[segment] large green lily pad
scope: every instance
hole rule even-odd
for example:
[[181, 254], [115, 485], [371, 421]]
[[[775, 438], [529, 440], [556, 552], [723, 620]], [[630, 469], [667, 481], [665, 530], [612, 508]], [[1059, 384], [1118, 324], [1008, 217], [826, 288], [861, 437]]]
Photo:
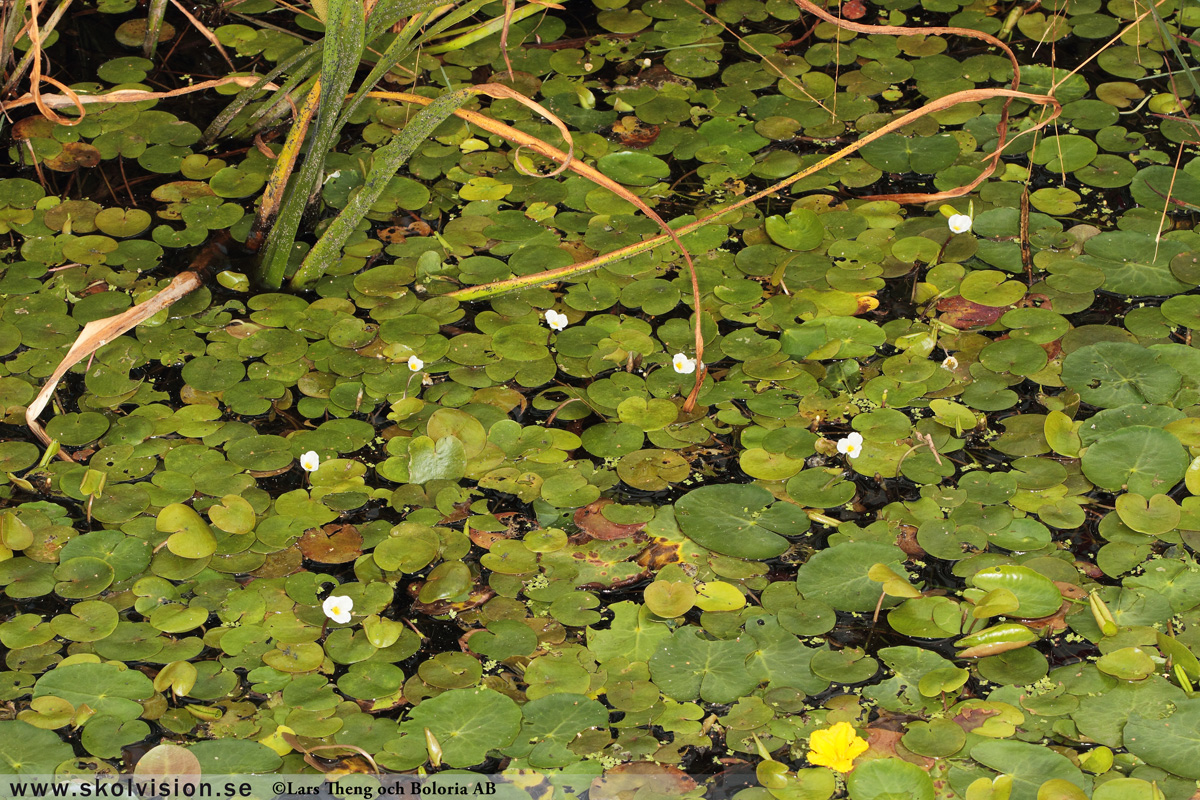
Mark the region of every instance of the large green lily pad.
[[424, 740], [424, 730], [428, 729], [440, 745], [445, 763], [453, 767], [468, 767], [482, 762], [491, 750], [504, 748], [512, 744], [521, 727], [522, 711], [512, 699], [491, 689], [476, 688], [451, 690], [423, 702], [411, 711], [401, 729]]
[[783, 553], [790, 545], [784, 535], [799, 535], [807, 529], [809, 520], [801, 514], [789, 514], [782, 504], [772, 506], [773, 497], [767, 490], [752, 485], [718, 485], [699, 488], [688, 493], [676, 503], [676, 518], [682, 531], [695, 542], [715, 552], [742, 558], [767, 559]]
[[73, 749], [51, 730], [45, 730], [17, 720], [0, 720], [0, 773], [8, 775], [44, 775], [53, 774], [59, 765], [73, 757]]
[[[797, 572], [796, 586], [805, 598], [825, 602], [839, 611], [872, 611], [880, 601], [880, 585], [867, 576], [869, 571], [876, 563], [882, 563], [898, 574], [904, 575], [903, 554], [897, 547], [870, 542], [846, 542], [814, 554]], [[889, 607], [898, 603], [898, 598], [884, 597], [882, 606]]]
[[138, 718], [143, 710], [140, 701], [145, 700], [153, 694], [153, 686], [149, 678], [138, 671], [110, 663], [80, 663], [56, 668], [39, 679], [34, 690], [34, 697], [53, 696], [67, 701], [76, 707], [86, 704], [98, 713], [125, 720]]
[[1098, 486], [1111, 491], [1127, 491], [1146, 496], [1166, 493], [1183, 479], [1189, 461], [1186, 451], [1175, 437], [1163, 430], [1146, 426], [1131, 426], [1108, 436], [1087, 448], [1083, 455], [1082, 466], [1085, 475]]

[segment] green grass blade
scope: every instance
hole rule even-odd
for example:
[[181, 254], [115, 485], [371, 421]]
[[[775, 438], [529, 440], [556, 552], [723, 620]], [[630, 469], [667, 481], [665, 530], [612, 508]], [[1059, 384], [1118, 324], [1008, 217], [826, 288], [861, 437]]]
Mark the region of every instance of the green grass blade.
[[159, 35], [168, 2], [168, 0], [151, 0], [148, 13], [147, 25], [143, 47], [143, 56], [151, 60], [157, 50]]
[[[429, 47], [426, 51], [430, 54], [439, 54], [463, 48], [490, 36], [500, 33], [504, 24], [503, 16], [497, 17], [465, 31], [457, 31], [453, 39]], [[511, 17], [510, 23], [518, 22], [545, 10], [543, 6], [531, 3], [516, 10]]]
[[[447, 0], [380, 0], [373, 8], [368, 22], [367, 35], [367, 41], [372, 41], [390, 28], [399, 20], [431, 10], [447, 3]], [[495, 0], [486, 0], [492, 2]]]
[[0, 34], [0, 64], [8, 64], [12, 59], [17, 35], [25, 23], [27, 16], [27, 5], [26, 0], [16, 0], [8, 10], [3, 30]]
[[[342, 111], [343, 125], [347, 122], [366, 96], [392, 67], [412, 54], [420, 47], [424, 47], [425, 43], [449, 27], [457, 24], [475, 14], [481, 8], [495, 1], [493, 0], [471, 0], [442, 17], [437, 19], [425, 30], [421, 31], [421, 26], [412, 26], [407, 36], [397, 38], [390, 44], [365, 80], [360, 85], [354, 96]], [[426, 5], [439, 5], [435, 2]], [[422, 34], [417, 37], [418, 30]]]
[[340, 256], [340, 251], [361, 221], [386, 188], [391, 179], [417, 148], [423, 144], [437, 127], [474, 94], [470, 89], [462, 89], [441, 96], [423, 109], [386, 145], [376, 151], [363, 186], [334, 220], [321, 238], [309, 253], [292, 280], [293, 288], [303, 288], [322, 276], [329, 265]]
[[[4, 74], [5, 82], [0, 95], [7, 95], [13, 91], [31, 67], [34, 55], [33, 48], [25, 49], [24, 54], [13, 70]], [[27, 20], [25, 0], [20, 0], [19, 4], [9, 11], [16, 27], [11, 33], [13, 42], [8, 44], [0, 64], [8, 64], [16, 55], [14, 48], [17, 35]], [[40, 32], [43, 42], [48, 38], [71, 5], [73, 0], [62, 0], [51, 15], [41, 25]], [[9, 37], [8, 23], [6, 21], [5, 37]], [[16, 10], [22, 9], [19, 15]]]
[[1182, 72], [1186, 77], [1196, 96], [1200, 96], [1200, 84], [1194, 74], [1194, 68], [1189, 67], [1188, 63], [1178, 46], [1176, 35], [1172, 33], [1159, 13], [1155, 4], [1152, 1], [1149, 5], [1149, 9], [1164, 40], [1168, 44], [1176, 59], [1180, 68], [1177, 72]]
[[265, 114], [268, 107], [283, 100], [284, 92], [310, 78], [316, 72], [322, 43], [318, 42], [309, 45], [280, 62], [274, 69], [262, 76], [256, 86], [241, 90], [205, 130], [203, 137], [206, 143], [211, 143], [217, 139], [240, 111], [256, 99], [266, 82], [274, 82], [280, 75], [289, 74], [289, 79], [276, 94], [276, 100], [269, 103], [251, 118], [251, 130], [254, 122]]
[[322, 103], [327, 109], [320, 116], [301, 170], [290, 182], [287, 196], [276, 223], [268, 237], [259, 273], [264, 286], [277, 289], [282, 283], [303, 213], [324, 170], [324, 155], [332, 151], [341, 129], [340, 108], [357, 72], [365, 43], [365, 22], [363, 5], [355, 0], [332, 0], [329, 5], [329, 16], [322, 55], [321, 83]]

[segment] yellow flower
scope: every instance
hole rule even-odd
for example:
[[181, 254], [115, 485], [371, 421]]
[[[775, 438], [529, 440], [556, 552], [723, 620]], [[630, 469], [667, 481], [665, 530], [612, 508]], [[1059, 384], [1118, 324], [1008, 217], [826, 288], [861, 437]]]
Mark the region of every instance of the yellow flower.
[[849, 772], [853, 767], [853, 760], [869, 748], [868, 743], [859, 736], [851, 725], [845, 722], [838, 722], [830, 728], [814, 731], [810, 738], [808, 760], [811, 764], [828, 767], [843, 773]]

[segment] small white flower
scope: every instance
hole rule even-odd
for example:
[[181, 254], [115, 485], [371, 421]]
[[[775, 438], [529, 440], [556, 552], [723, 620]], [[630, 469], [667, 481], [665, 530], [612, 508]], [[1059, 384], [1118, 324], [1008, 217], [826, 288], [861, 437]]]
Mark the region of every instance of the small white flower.
[[353, 600], [348, 596], [331, 596], [323, 602], [323, 610], [326, 616], [335, 623], [342, 624], [348, 623], [351, 619], [353, 608]]
[[314, 472], [319, 468], [320, 460], [318, 453], [315, 451], [309, 451], [300, 456], [300, 463], [303, 469], [308, 472]]
[[941, 367], [947, 370], [952, 371], [958, 368], [959, 364], [958, 360], [953, 356], [947, 356], [941, 364]]
[[958, 234], [966, 233], [971, 230], [973, 221], [970, 216], [962, 214], [956, 214], [949, 217], [948, 222], [949, 228], [953, 234]]
[[682, 353], [676, 353], [673, 358], [672, 363], [675, 371], [680, 374], [693, 374], [696, 368], [696, 363], [695, 359], [691, 359]]
[[563, 331], [568, 324], [569, 320], [565, 314], [550, 309], [546, 311], [544, 316], [550, 328], [555, 331]]
[[653, 62], [648, 58], [644, 58], [641, 63], [643, 68], [649, 68]]
[[408, 357], [407, 364], [411, 372], [419, 372], [424, 368], [425, 364], [420, 358], [415, 355]]
[[847, 436], [837, 441], [837, 448], [839, 453], [847, 455], [852, 459], [857, 457], [862, 453], [863, 438], [861, 434], [857, 432], [852, 432]]

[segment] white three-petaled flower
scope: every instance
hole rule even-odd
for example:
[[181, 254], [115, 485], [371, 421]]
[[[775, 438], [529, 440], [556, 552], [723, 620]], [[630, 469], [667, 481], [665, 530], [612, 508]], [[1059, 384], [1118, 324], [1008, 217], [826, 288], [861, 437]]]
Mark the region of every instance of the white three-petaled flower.
[[680, 374], [692, 374], [696, 368], [696, 360], [689, 358], [683, 353], [676, 353], [671, 361], [675, 371]]
[[846, 455], [853, 459], [858, 457], [862, 453], [863, 438], [861, 434], [857, 432], [852, 432], [847, 436], [837, 441], [837, 446], [838, 452]]
[[348, 623], [351, 619], [353, 608], [353, 600], [348, 596], [331, 596], [323, 602], [323, 610], [326, 616], [335, 623], [342, 624]]
[[956, 370], [959, 365], [959, 361], [952, 355], [946, 357], [941, 364], [942, 368], [951, 371]]
[[319, 468], [320, 460], [318, 453], [310, 450], [300, 456], [300, 463], [303, 469], [308, 472], [314, 472]]
[[960, 234], [969, 232], [972, 227], [973, 221], [970, 216], [962, 214], [956, 214], [949, 217], [948, 222], [949, 228], [953, 234]]
[[565, 314], [558, 312], [552, 309], [546, 311], [544, 316], [550, 328], [556, 331], [561, 331], [565, 329], [569, 321]]
[[418, 372], [424, 368], [425, 364], [420, 358], [415, 355], [408, 357], [407, 364], [411, 372]]

